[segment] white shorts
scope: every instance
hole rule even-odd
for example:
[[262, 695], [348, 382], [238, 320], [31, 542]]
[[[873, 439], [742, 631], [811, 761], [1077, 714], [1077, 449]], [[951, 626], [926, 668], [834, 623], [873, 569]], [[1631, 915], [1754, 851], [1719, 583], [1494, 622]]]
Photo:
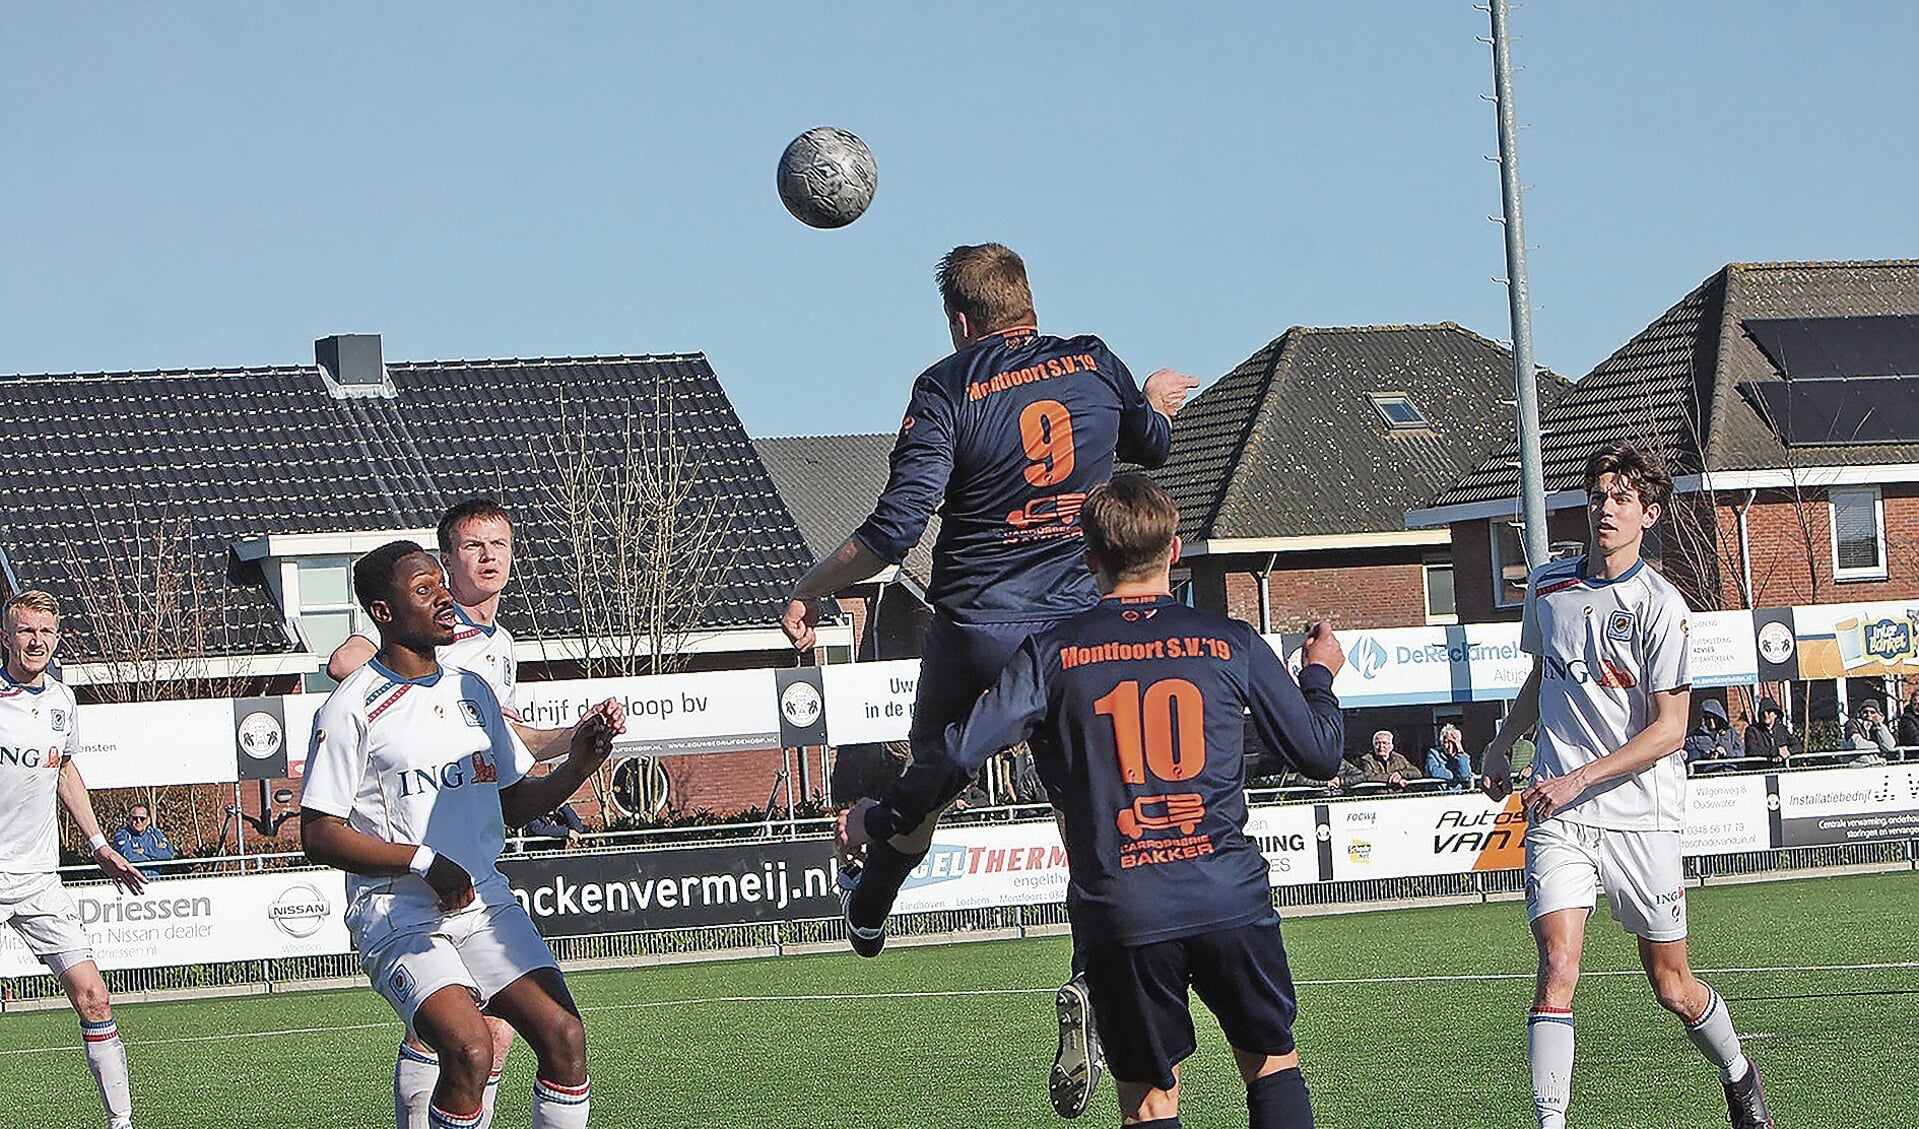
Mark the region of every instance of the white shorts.
[[419, 1005], [435, 992], [450, 985], [463, 985], [482, 1009], [501, 990], [532, 971], [558, 966], [548, 946], [518, 902], [472, 907], [451, 915], [421, 910], [409, 901], [378, 893], [364, 898], [349, 909], [346, 922], [372, 986], [387, 1000], [406, 1025], [408, 1038], [417, 1038], [412, 1019]]
[[77, 907], [55, 873], [37, 874], [0, 874], [0, 921], [11, 925], [28, 949], [56, 976], [63, 975], [70, 968], [94, 959], [89, 938], [81, 922]]
[[1684, 864], [1679, 831], [1632, 831], [1597, 828], [1553, 818], [1529, 827], [1525, 839], [1526, 895], [1529, 921], [1563, 909], [1595, 907], [1598, 890], [1606, 893], [1613, 917], [1631, 934], [1655, 942], [1679, 940], [1687, 936]]

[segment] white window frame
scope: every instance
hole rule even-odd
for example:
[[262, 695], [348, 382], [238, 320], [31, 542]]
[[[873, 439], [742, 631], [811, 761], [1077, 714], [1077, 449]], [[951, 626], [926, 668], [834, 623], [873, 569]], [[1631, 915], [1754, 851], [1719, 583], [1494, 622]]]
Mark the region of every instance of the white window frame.
[[[1458, 623], [1458, 575], [1451, 558], [1432, 558], [1422, 561], [1422, 597], [1425, 613], [1425, 622], [1430, 625], [1454, 625]], [[1432, 589], [1430, 575], [1434, 569], [1443, 569], [1452, 574], [1454, 602], [1454, 610], [1450, 613], [1436, 613], [1432, 607], [1431, 598]]]
[[[1831, 546], [1833, 575], [1835, 582], [1870, 581], [1883, 581], [1889, 578], [1883, 493], [1877, 485], [1829, 489], [1827, 494], [1829, 531]], [[1869, 496], [1871, 500], [1878, 561], [1877, 565], [1861, 568], [1842, 568], [1839, 561], [1839, 541], [1837, 525], [1837, 500], [1841, 496]]]
[[[1525, 567], [1523, 527], [1508, 519], [1493, 518], [1489, 523], [1488, 531], [1494, 606], [1500, 608], [1519, 607], [1523, 605], [1526, 582], [1523, 578], [1516, 586], [1519, 595], [1508, 600], [1506, 593], [1508, 587], [1503, 574], [1508, 564], [1516, 563]], [[1500, 531], [1502, 527], [1510, 529], [1517, 540], [1520, 556], [1517, 562], [1509, 562], [1503, 559]]]

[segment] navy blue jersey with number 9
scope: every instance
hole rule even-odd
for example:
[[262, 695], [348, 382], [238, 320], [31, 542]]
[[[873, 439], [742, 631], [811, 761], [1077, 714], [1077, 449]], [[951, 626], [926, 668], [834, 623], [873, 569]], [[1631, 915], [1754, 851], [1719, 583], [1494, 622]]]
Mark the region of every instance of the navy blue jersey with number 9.
[[1098, 595], [1084, 562], [1078, 514], [1088, 491], [1111, 478], [1115, 455], [1150, 468], [1162, 464], [1171, 448], [1171, 422], [1148, 406], [1129, 369], [1096, 337], [1056, 338], [1022, 327], [989, 335], [944, 359], [918, 377], [893, 455], [888, 485], [871, 516], [853, 535], [889, 563], [898, 563], [917, 542], [936, 506], [943, 519], [927, 599], [962, 623], [1057, 620], [1092, 605]]

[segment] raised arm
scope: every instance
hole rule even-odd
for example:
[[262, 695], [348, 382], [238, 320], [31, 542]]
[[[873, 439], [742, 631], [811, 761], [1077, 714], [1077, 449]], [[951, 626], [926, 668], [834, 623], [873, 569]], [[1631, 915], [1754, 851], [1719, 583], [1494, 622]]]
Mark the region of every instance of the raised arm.
[[342, 681], [370, 661], [376, 653], [376, 646], [371, 640], [361, 635], [355, 634], [350, 636], [333, 651], [328, 660], [326, 674], [335, 681]]
[[1344, 654], [1328, 625], [1319, 623], [1309, 633], [1302, 658], [1306, 661], [1296, 682], [1264, 640], [1250, 632], [1249, 704], [1256, 730], [1267, 747], [1280, 752], [1286, 761], [1309, 779], [1324, 780], [1338, 775], [1345, 740], [1343, 718], [1332, 684]]
[[566, 759], [545, 776], [523, 776], [500, 792], [503, 819], [507, 826], [517, 827], [554, 810], [572, 796], [609, 757], [614, 738], [625, 731], [625, 712], [616, 699], [610, 698], [587, 711], [573, 728]]

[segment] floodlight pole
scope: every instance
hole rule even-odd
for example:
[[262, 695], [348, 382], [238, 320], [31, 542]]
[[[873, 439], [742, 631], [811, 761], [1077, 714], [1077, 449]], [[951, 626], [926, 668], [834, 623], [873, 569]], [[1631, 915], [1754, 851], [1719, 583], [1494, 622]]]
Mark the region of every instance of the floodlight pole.
[[1525, 555], [1529, 567], [1537, 567], [1549, 559], [1535, 362], [1533, 356], [1517, 144], [1506, 0], [1487, 0], [1491, 18], [1499, 141], [1499, 164], [1502, 190], [1503, 218], [1517, 407], [1517, 433]]

